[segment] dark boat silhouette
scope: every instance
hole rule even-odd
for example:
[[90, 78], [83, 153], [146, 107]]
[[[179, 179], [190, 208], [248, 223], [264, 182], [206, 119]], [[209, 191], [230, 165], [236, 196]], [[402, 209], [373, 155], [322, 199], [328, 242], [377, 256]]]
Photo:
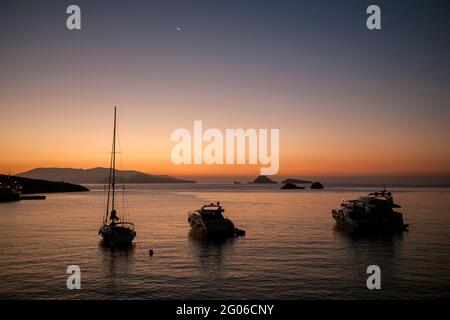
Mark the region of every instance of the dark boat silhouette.
[[[98, 232], [101, 236], [105, 245], [120, 246], [126, 246], [131, 245], [136, 235], [133, 223], [125, 221], [124, 215], [123, 213], [120, 219], [115, 207], [115, 195], [116, 189], [115, 185], [116, 173], [115, 165], [116, 157], [116, 107], [114, 110], [114, 122], [113, 139], [110, 169], [107, 191], [107, 201], [106, 212], [103, 221], [103, 223]], [[110, 207], [112, 211], [109, 211]]]
[[335, 219], [337, 226], [348, 228], [349, 230], [358, 232], [375, 231], [400, 231], [408, 229], [408, 224], [404, 223], [402, 214], [393, 210], [395, 208], [400, 208], [400, 206], [394, 203], [392, 194], [386, 190], [382, 190], [382, 191], [371, 193], [368, 196], [360, 197], [356, 200], [343, 201], [341, 204], [341, 208], [332, 210], [332, 217]]
[[12, 181], [10, 176], [8, 176], [8, 180], [7, 183], [0, 183], [0, 202], [8, 202], [17, 201], [21, 200], [22, 187], [21, 186], [17, 181], [13, 180]]
[[219, 202], [213, 202], [203, 205], [201, 208], [188, 214], [188, 222], [191, 227], [191, 235], [203, 238], [225, 238], [245, 235], [245, 231], [240, 229], [236, 228], [232, 221], [222, 215], [225, 209], [223, 209]]

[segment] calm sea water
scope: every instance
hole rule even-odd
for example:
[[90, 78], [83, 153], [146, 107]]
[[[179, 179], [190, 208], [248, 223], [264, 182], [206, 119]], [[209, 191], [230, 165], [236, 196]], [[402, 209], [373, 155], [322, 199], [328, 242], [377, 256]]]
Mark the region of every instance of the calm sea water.
[[[0, 298], [39, 299], [236, 299], [319, 299], [323, 298], [342, 299], [398, 299], [424, 299], [450, 297], [450, 189], [393, 189], [395, 198], [402, 206], [405, 222], [410, 224], [410, 230], [402, 234], [373, 237], [354, 237], [335, 229], [330, 212], [343, 198], [350, 199], [366, 193], [370, 189], [344, 188], [329, 188], [325, 190], [279, 190], [278, 186], [215, 185], [130, 185], [127, 196], [129, 212], [137, 230], [136, 245], [130, 250], [109, 250], [100, 246], [97, 233], [104, 210], [104, 194], [102, 186], [89, 186], [94, 190], [87, 193], [49, 194], [46, 201], [25, 201], [0, 205]], [[225, 213], [237, 226], [246, 230], [246, 236], [221, 242], [206, 242], [190, 238], [186, 213], [201, 206], [205, 200], [220, 200], [226, 209]], [[366, 267], [373, 264], [379, 265], [382, 273], [382, 290], [366, 289]], [[81, 267], [81, 290], [68, 290], [66, 268], [74, 264]], [[150, 248], [156, 253], [151, 258], [148, 254]]]

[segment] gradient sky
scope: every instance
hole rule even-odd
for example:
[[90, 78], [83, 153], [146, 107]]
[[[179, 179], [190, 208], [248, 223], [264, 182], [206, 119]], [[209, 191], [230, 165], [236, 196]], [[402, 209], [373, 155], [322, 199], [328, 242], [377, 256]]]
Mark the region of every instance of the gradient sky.
[[[162, 173], [180, 176], [211, 175], [253, 175], [259, 173], [259, 166], [174, 166], [170, 160], [170, 132], [181, 127], [192, 130], [193, 120], [203, 120], [205, 127], [226, 128], [280, 128], [280, 175], [305, 176], [362, 175], [450, 175], [450, 43], [449, 1], [233, 1], [229, 0], [213, 1], [27, 1], [7, 0], [0, 3], [0, 171], [17, 173], [36, 167], [84, 167], [107, 166], [111, 139], [113, 107], [117, 104], [123, 167], [158, 174]], [[367, 5], [376, 3], [382, 8], [382, 31], [368, 31], [365, 26]], [[65, 25], [66, 7], [77, 3], [82, 9], [82, 31], [68, 31]]]

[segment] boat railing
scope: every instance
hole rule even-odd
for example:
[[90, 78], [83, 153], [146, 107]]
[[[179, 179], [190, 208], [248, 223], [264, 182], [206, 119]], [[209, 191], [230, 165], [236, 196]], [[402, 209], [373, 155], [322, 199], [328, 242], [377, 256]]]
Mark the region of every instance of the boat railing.
[[113, 225], [115, 225], [118, 226], [116, 225], [128, 226], [132, 227], [134, 230], [134, 223], [128, 222], [117, 222]]

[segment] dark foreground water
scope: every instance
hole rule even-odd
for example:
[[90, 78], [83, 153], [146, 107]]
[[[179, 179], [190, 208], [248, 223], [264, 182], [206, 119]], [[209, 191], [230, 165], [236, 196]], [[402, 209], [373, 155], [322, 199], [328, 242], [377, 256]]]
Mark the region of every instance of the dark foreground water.
[[[102, 217], [104, 205], [104, 194], [101, 186], [90, 186], [95, 190], [88, 193], [50, 194], [45, 201], [25, 201], [0, 205], [0, 298], [41, 299], [170, 299], [313, 299], [332, 298], [336, 299], [377, 298], [424, 299], [450, 297], [450, 189], [394, 189], [394, 196], [401, 205], [405, 221], [410, 224], [410, 231], [402, 234], [373, 237], [354, 237], [335, 229], [330, 213], [343, 198], [350, 199], [366, 193], [366, 189], [336, 188], [315, 191], [301, 190], [280, 191], [278, 186], [265, 186], [199, 185], [131, 185], [127, 196], [129, 211], [137, 229], [136, 245], [129, 251], [112, 251], [100, 247], [97, 233]], [[200, 241], [188, 237], [187, 211], [200, 207], [205, 200], [220, 200], [226, 209], [225, 214], [246, 231], [246, 236], [218, 243]], [[368, 290], [366, 286], [366, 267], [373, 264], [379, 265], [382, 273], [382, 290]], [[68, 290], [66, 268], [75, 264], [81, 267], [81, 290]], [[148, 254], [150, 248], [156, 253], [151, 258]]]

